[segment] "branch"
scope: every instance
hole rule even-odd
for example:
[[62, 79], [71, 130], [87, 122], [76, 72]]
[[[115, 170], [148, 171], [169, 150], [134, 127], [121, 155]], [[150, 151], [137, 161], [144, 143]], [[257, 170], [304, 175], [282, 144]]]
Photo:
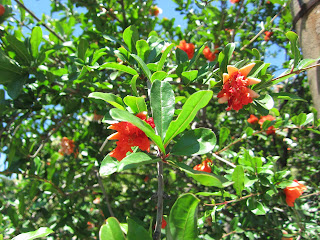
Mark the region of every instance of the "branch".
[[154, 232], [153, 237], [154, 240], [160, 240], [161, 234], [161, 230], [163, 211], [163, 196], [164, 190], [163, 171], [163, 161], [159, 161], [157, 164], [158, 172], [158, 188], [157, 197], [158, 195], [157, 209], [156, 224]]
[[105, 199], [105, 202], [107, 206], [109, 212], [112, 217], [114, 217], [115, 216], [112, 209], [110, 204], [108, 195], [103, 185], [102, 180], [100, 176], [98, 171], [97, 170], [96, 175], [98, 179], [99, 184]]
[[275, 78], [270, 81], [274, 81], [293, 74], [298, 74], [303, 71], [308, 70], [308, 69], [320, 66], [320, 62], [319, 64], [316, 64], [302, 69], [294, 71], [292, 71], [289, 73]]
[[60, 41], [65, 42], [66, 40], [55, 32], [55, 31], [46, 24], [44, 23], [31, 11], [23, 4], [18, 0], [14, 0], [17, 4], [23, 8], [38, 22], [49, 31], [59, 39]]
[[243, 197], [241, 197], [238, 199], [227, 201], [219, 203], [213, 204], [203, 204], [206, 206], [212, 206], [225, 205], [229, 203], [232, 203], [241, 201], [251, 197], [260, 195], [262, 193], [257, 193], [253, 194], [250, 194]]
[[212, 153], [213, 156], [219, 160], [229, 165], [234, 168], [237, 166], [232, 163], [222, 158], [216, 154], [214, 153]]

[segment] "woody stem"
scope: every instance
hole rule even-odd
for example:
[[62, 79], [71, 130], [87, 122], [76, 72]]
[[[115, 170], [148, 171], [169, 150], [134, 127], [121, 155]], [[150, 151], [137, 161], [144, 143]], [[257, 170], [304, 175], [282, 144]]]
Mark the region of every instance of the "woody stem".
[[157, 205], [157, 210], [156, 223], [154, 232], [153, 237], [154, 240], [160, 240], [161, 234], [161, 230], [163, 211], [163, 197], [164, 189], [163, 170], [163, 161], [159, 161], [157, 164], [158, 174], [158, 187], [157, 198], [158, 196]]

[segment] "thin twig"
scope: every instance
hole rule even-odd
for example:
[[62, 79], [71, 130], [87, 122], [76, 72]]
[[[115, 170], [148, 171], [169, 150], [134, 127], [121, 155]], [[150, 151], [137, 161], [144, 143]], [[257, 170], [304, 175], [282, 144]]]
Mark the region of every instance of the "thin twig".
[[212, 206], [225, 205], [227, 204], [241, 201], [251, 197], [260, 195], [262, 193], [257, 193], [253, 194], [250, 194], [243, 197], [241, 197], [238, 199], [227, 201], [219, 203], [211, 204], [203, 204], [207, 206]]
[[120, 0], [120, 2], [122, 9], [123, 23], [124, 27], [123, 25], [123, 29], [124, 31], [127, 26], [126, 12], [124, 2], [123, 0]]
[[305, 198], [316, 195], [320, 195], [320, 192], [317, 192], [313, 193], [299, 197], [301, 198]]
[[31, 11], [23, 4], [19, 1], [18, 0], [14, 0], [15, 2], [23, 8], [35, 19], [44, 27], [54, 35], [60, 40], [63, 42], [67, 41], [66, 40], [55, 32], [55, 31], [46, 24], [44, 23]]
[[158, 200], [157, 205], [157, 209], [156, 224], [154, 232], [153, 237], [154, 240], [160, 240], [161, 234], [161, 229], [163, 213], [163, 197], [164, 189], [163, 170], [163, 161], [159, 161], [157, 164], [158, 172], [158, 189], [157, 194]]
[[108, 195], [103, 185], [102, 180], [100, 176], [98, 171], [97, 170], [96, 175], [98, 179], [99, 184], [105, 199], [105, 202], [109, 211], [110, 215], [110, 216], [114, 217], [115, 216], [112, 209], [110, 204]]
[[219, 160], [229, 165], [234, 168], [237, 166], [232, 163], [222, 158], [216, 154], [214, 153], [212, 153], [213, 156]]
[[320, 66], [320, 62], [319, 64], [316, 64], [302, 69], [290, 72], [290, 73], [277, 77], [271, 80], [272, 81], [274, 81], [293, 74], [298, 74], [303, 71], [308, 70], [308, 69]]
[[[238, 8], [236, 16], [234, 22], [236, 24], [238, 20], [241, 10], [242, 9], [244, 4], [244, 0], [242, 0], [241, 3], [240, 7]], [[231, 33], [231, 42], [234, 42], [235, 36], [235, 29], [233, 29]]]
[[[258, 38], [265, 30], [264, 26], [263, 26], [260, 32], [253, 37], [249, 42], [249, 43], [244, 46], [239, 50], [242, 51]], [[282, 7], [278, 13], [271, 19], [269, 23], [271, 24], [281, 13], [286, 7], [288, 3], [287, 1]]]

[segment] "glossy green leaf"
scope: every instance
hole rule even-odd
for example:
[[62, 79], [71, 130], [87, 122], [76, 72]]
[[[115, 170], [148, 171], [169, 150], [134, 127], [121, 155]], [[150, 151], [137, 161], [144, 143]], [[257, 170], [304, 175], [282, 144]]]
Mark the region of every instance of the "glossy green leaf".
[[249, 198], [247, 201], [247, 205], [251, 212], [255, 214], [256, 215], [265, 215], [268, 210], [269, 209], [255, 198]]
[[298, 64], [301, 58], [301, 56], [298, 44], [298, 35], [295, 33], [291, 31], [290, 31], [286, 33], [286, 35], [290, 42], [291, 52], [294, 57], [294, 66], [295, 68]]
[[11, 35], [7, 35], [6, 38], [11, 47], [17, 55], [20, 58], [16, 60], [23, 65], [30, 65], [32, 58], [28, 51], [28, 50], [24, 43], [16, 38], [16, 37]]
[[261, 96], [257, 99], [253, 100], [257, 103], [264, 108], [269, 110], [273, 108], [274, 104], [274, 100], [273, 99], [270, 95], [266, 94], [266, 95]]
[[137, 153], [133, 153], [124, 158], [118, 163], [117, 172], [119, 172], [130, 169], [139, 167], [139, 166], [147, 164], [154, 163], [158, 162], [160, 159], [154, 159], [145, 153], [141, 152], [135, 152]]
[[110, 93], [94, 92], [92, 93], [90, 93], [88, 97], [91, 98], [99, 99], [103, 100], [107, 102], [113, 106], [120, 109], [124, 110], [124, 104], [121, 98], [115, 95]]
[[156, 80], [160, 80], [160, 81], [164, 80], [167, 76], [168, 74], [166, 72], [162, 71], [158, 71], [154, 73], [153, 73], [151, 77], [151, 82], [154, 82]]
[[78, 47], [78, 57], [84, 61], [85, 61], [85, 57], [87, 50], [89, 46], [89, 44], [87, 40], [85, 39], [80, 39]]
[[291, 119], [294, 124], [298, 126], [303, 126], [305, 123], [307, 119], [307, 115], [305, 113], [301, 113], [297, 116], [293, 116]]
[[188, 67], [187, 66], [187, 70], [190, 70], [194, 63], [195, 63], [202, 53], [204, 48], [205, 48], [205, 44], [203, 45], [196, 51], [194, 55], [190, 61], [190, 63]]
[[44, 237], [54, 232], [54, 231], [49, 228], [45, 227], [42, 227], [38, 229], [38, 230], [26, 233], [21, 234], [13, 238], [12, 240], [30, 240], [39, 238]]
[[42, 31], [41, 27], [37, 26], [35, 26], [32, 30], [30, 41], [32, 56], [35, 58], [37, 58], [39, 54], [39, 47], [42, 40]]
[[112, 69], [128, 73], [132, 75], [138, 75], [138, 72], [130, 67], [120, 64], [113, 62], [108, 62], [110, 63], [106, 63], [100, 66], [102, 67], [98, 68], [101, 70], [106, 69]]
[[131, 52], [135, 52], [135, 48], [136, 42], [137, 42], [139, 38], [139, 34], [135, 26], [130, 26], [126, 28], [123, 33], [123, 39], [126, 44]]
[[168, 161], [169, 163], [183, 171], [187, 173], [188, 175], [201, 184], [205, 186], [212, 186], [220, 188], [222, 188], [228, 185], [230, 185], [227, 179], [223, 177], [216, 175], [212, 173], [202, 172], [204, 171], [198, 171], [193, 169], [189, 166], [183, 163], [177, 162]]
[[127, 239], [130, 240], [152, 240], [152, 236], [149, 233], [144, 227], [140, 225], [130, 218], [127, 219], [128, 224], [128, 228]]
[[150, 81], [151, 79], [151, 72], [145, 62], [138, 56], [134, 54], [131, 54], [131, 55], [138, 63], [145, 75]]
[[126, 96], [123, 100], [126, 105], [129, 106], [133, 113], [136, 114], [142, 112], [147, 111], [147, 107], [144, 98], [142, 97]]
[[235, 43], [229, 43], [224, 49], [224, 50], [219, 53], [218, 59], [220, 70], [222, 73], [226, 73], [227, 71], [227, 66], [232, 56], [233, 52], [235, 48]]
[[13, 81], [10, 82], [7, 86], [7, 92], [9, 96], [13, 99], [16, 99], [20, 94], [22, 90], [24, 85], [28, 78], [26, 77], [28, 76], [19, 76], [18, 78]]
[[175, 155], [187, 156], [194, 155], [201, 155], [209, 152], [212, 151], [216, 144], [216, 137], [214, 133], [210, 129], [204, 128], [199, 128], [192, 130], [188, 131], [181, 136], [181, 137], [173, 147], [170, 154]]
[[137, 55], [144, 61], [146, 61], [148, 57], [148, 55], [150, 51], [150, 49], [148, 43], [144, 40], [138, 40], [136, 43]]
[[294, 94], [285, 92], [280, 92], [278, 93], [271, 93], [270, 96], [273, 97], [280, 99], [287, 100], [303, 101], [307, 102], [306, 100]]
[[174, 93], [171, 86], [169, 82], [162, 82], [158, 80], [153, 82], [151, 89], [151, 96], [150, 94], [151, 104], [152, 114], [158, 135], [163, 139], [164, 139], [166, 133], [170, 123], [172, 120], [174, 113], [175, 100]]
[[166, 48], [162, 54], [162, 55], [157, 66], [157, 71], [161, 71], [163, 67], [169, 53], [174, 46], [173, 42], [172, 44], [171, 44]]
[[189, 59], [187, 53], [179, 48], [177, 48], [176, 51], [176, 60], [178, 65], [188, 61]]
[[190, 83], [196, 79], [198, 75], [198, 70], [189, 70], [191, 71], [182, 72], [182, 74], [181, 74], [185, 83], [185, 84], [189, 84]]
[[223, 126], [220, 130], [219, 137], [219, 146], [222, 147], [224, 142], [228, 139], [230, 132], [230, 130], [228, 128], [224, 127]]
[[244, 174], [244, 170], [242, 166], [240, 165], [238, 165], [234, 170], [234, 172], [232, 174], [232, 181], [234, 182], [233, 187], [235, 190], [237, 194], [237, 195], [241, 197], [242, 194], [241, 194], [244, 189], [244, 179], [245, 175]]
[[185, 130], [194, 118], [199, 110], [207, 105], [211, 98], [212, 98], [213, 92], [209, 90], [202, 90], [204, 91], [199, 91], [191, 95], [187, 100], [183, 106], [181, 111], [176, 120], [171, 122], [167, 131], [167, 133], [164, 142], [165, 145], [168, 145], [173, 138], [180, 133]]
[[103, 160], [100, 167], [99, 171], [99, 175], [102, 177], [105, 177], [112, 174], [117, 171], [118, 167], [118, 161], [113, 159], [111, 156], [107, 155]]
[[197, 239], [198, 234], [197, 225], [197, 218], [198, 204], [201, 201], [192, 194], [188, 193], [184, 194], [178, 198], [172, 207], [169, 217], [169, 226], [172, 238], [172, 239], [176, 239], [191, 240]]
[[20, 77], [21, 77], [22, 73], [23, 70], [20, 67], [15, 61], [11, 59], [7, 56], [5, 54], [1, 49], [0, 52], [0, 84], [1, 84], [14, 81], [15, 80]]
[[116, 108], [110, 110], [110, 114], [112, 117], [112, 118], [116, 120], [130, 122], [144, 132], [159, 148], [161, 152], [165, 153], [165, 150], [162, 142], [160, 136], [157, 136], [151, 126], [147, 123], [139, 118], [128, 112], [123, 110], [117, 109]]
[[120, 225], [117, 219], [113, 217], [109, 217], [104, 225], [101, 226], [99, 233], [99, 240], [125, 240], [124, 234], [121, 229]]

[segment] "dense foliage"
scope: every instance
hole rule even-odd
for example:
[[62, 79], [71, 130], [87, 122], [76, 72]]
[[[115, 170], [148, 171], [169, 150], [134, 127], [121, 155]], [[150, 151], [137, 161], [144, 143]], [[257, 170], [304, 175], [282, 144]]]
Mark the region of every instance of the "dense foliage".
[[[297, 36], [291, 29], [291, 17], [288, 4], [286, 0], [194, 1], [175, 0], [177, 12], [183, 15], [188, 23], [185, 29], [175, 25], [175, 19], [160, 18], [161, 11], [153, 0], [81, 0], [51, 1], [51, 14], [59, 13], [59, 18], [44, 16], [40, 20], [19, 1], [3, 0], [0, 8], [1, 36], [0, 65], [0, 145], [5, 160], [0, 180], [1, 193], [0, 200], [0, 239], [33, 239], [46, 236], [50, 239], [286, 239], [319, 239], [320, 227], [319, 179], [318, 168], [319, 164], [320, 124], [312, 104], [304, 69], [316, 60], [301, 58]], [[273, 66], [263, 60], [271, 53], [271, 45], [286, 51], [289, 59], [281, 66]], [[283, 74], [272, 75], [277, 70], [283, 70]]]

